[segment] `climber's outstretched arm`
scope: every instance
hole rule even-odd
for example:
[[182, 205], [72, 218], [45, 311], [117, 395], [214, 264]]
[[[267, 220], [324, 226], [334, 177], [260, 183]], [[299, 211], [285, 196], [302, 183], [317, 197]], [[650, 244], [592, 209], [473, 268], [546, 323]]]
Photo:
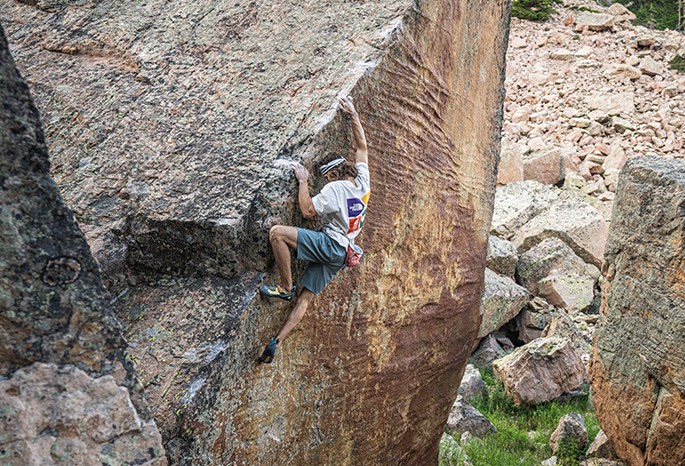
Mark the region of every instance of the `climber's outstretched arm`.
[[293, 170], [298, 181], [299, 186], [298, 189], [298, 196], [300, 208], [304, 217], [308, 219], [317, 215], [309, 191], [308, 182], [309, 172], [305, 167], [298, 163], [293, 163]]
[[356, 163], [362, 162], [368, 164], [368, 149], [364, 131], [362, 127], [359, 115], [355, 109], [354, 105], [350, 96], [339, 98], [340, 108], [347, 114], [351, 115], [351, 122], [356, 144], [356, 155], [355, 153]]

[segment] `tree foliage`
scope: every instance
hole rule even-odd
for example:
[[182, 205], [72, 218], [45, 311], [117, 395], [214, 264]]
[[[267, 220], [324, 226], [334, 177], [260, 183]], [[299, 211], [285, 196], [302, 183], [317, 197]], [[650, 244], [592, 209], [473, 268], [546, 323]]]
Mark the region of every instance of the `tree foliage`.
[[540, 22], [547, 21], [551, 15], [558, 12], [553, 8], [553, 4], [561, 4], [563, 0], [514, 0], [512, 7], [512, 16], [523, 19]]
[[684, 30], [685, 16], [683, 9], [685, 5], [682, 0], [620, 0], [618, 1], [628, 7], [637, 17], [634, 23], [649, 27], [659, 29]]

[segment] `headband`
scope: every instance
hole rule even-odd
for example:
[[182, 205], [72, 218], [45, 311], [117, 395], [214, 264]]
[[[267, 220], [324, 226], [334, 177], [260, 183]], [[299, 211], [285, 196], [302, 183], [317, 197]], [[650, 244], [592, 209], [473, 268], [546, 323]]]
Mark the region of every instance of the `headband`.
[[324, 175], [331, 170], [341, 164], [346, 162], [346, 158], [338, 158], [321, 166], [319, 169], [322, 175]]

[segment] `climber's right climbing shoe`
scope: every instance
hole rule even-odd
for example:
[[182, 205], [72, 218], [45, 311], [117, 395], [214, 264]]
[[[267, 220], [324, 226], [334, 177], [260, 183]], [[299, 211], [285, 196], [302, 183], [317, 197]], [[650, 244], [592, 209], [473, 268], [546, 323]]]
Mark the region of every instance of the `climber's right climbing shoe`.
[[280, 341], [272, 337], [269, 345], [267, 345], [263, 353], [259, 358], [260, 361], [264, 363], [271, 363], [274, 359], [277, 346]]
[[277, 286], [271, 286], [271, 287], [264, 285], [260, 286], [259, 289], [260, 293], [268, 297], [273, 298], [279, 298], [287, 301], [291, 301], [295, 296], [296, 287], [294, 285], [289, 293], [288, 293], [282, 285], [278, 284]]

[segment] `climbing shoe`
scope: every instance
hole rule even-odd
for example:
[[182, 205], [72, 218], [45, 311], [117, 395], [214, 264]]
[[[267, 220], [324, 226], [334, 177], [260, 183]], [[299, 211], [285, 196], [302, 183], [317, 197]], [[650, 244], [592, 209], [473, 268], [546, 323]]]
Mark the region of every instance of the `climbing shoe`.
[[264, 363], [270, 363], [273, 361], [277, 347], [277, 345], [280, 341], [272, 337], [269, 345], [267, 345], [263, 353], [259, 358], [260, 361]]
[[287, 301], [291, 301], [295, 296], [295, 291], [297, 287], [293, 286], [291, 291], [287, 292], [284, 287], [280, 283], [276, 286], [269, 286], [263, 285], [259, 287], [260, 293], [268, 297], [273, 298], [279, 298]]

